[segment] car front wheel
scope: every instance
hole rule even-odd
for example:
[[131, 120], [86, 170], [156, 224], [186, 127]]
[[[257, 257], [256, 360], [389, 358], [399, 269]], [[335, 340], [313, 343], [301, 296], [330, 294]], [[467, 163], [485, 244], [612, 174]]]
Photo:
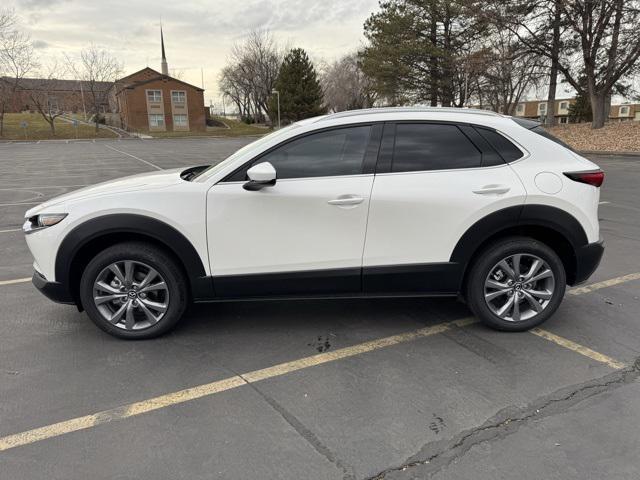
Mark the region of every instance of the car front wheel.
[[80, 294], [82, 303], [91, 320], [100, 328], [116, 337], [130, 339], [144, 339], [158, 336], [172, 329], [183, 315], [187, 302], [186, 278], [174, 259], [162, 250], [152, 245], [138, 242], [128, 242], [115, 245], [102, 251], [87, 265], [80, 282]]
[[479, 256], [469, 273], [467, 287], [467, 298], [469, 306], [478, 318], [492, 328], [508, 331], [524, 331], [544, 322], [557, 310], [563, 298], [566, 287], [566, 276], [563, 263], [555, 252], [545, 244], [531, 238], [513, 237], [499, 241], [485, 249]]

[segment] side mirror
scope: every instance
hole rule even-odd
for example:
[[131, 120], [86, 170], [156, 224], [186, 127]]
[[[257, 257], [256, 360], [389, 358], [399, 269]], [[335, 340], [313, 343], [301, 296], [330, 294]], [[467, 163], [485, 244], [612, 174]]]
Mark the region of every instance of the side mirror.
[[276, 183], [276, 171], [272, 164], [268, 162], [264, 162], [255, 165], [246, 172], [250, 180], [243, 185], [243, 189], [250, 191], [257, 191], [268, 186], [274, 186]]

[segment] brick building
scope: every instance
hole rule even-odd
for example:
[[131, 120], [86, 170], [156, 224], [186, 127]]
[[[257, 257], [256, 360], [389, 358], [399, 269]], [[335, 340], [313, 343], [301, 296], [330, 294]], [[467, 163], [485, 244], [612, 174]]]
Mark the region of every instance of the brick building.
[[[15, 94], [9, 98], [5, 107], [6, 113], [16, 113], [26, 111], [35, 111], [36, 108], [32, 99], [33, 95], [45, 95], [47, 104], [53, 110], [60, 110], [66, 112], [82, 112], [86, 109], [91, 111], [89, 95], [92, 87], [89, 83], [77, 80], [24, 78], [19, 80]], [[94, 87], [98, 93], [97, 97], [104, 100], [100, 106], [100, 112], [109, 112], [109, 104], [106, 93], [112, 86], [112, 82], [95, 82]], [[6, 77], [0, 77], [0, 89], [12, 90], [13, 79]]]
[[165, 53], [163, 38], [161, 29], [162, 73], [147, 67], [115, 82], [111, 94], [112, 110], [118, 112], [120, 116], [121, 127], [130, 131], [146, 131], [150, 132], [165, 131], [206, 131], [206, 122], [203, 89], [169, 76]]
[[203, 89], [163, 74], [147, 67], [117, 81], [113, 87], [111, 99], [113, 110], [119, 113], [122, 128], [132, 131], [205, 131], [206, 125]]

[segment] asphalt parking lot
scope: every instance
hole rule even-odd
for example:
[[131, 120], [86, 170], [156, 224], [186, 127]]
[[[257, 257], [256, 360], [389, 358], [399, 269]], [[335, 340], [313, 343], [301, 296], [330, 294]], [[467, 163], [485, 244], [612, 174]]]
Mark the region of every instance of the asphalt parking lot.
[[450, 299], [405, 299], [231, 303], [195, 306], [174, 333], [153, 341], [125, 342], [106, 335], [72, 307], [52, 304], [30, 285], [31, 261], [20, 227], [26, 209], [53, 196], [97, 182], [154, 169], [217, 162], [244, 144], [247, 139], [195, 139], [17, 143], [0, 144], [0, 479], [311, 479], [424, 478], [447, 479], [628, 479], [640, 477], [640, 360], [640, 157], [592, 157], [607, 173], [599, 216], [607, 250], [601, 267], [585, 286], [570, 291], [556, 315], [539, 330], [525, 333], [499, 333], [475, 324], [465, 306]]

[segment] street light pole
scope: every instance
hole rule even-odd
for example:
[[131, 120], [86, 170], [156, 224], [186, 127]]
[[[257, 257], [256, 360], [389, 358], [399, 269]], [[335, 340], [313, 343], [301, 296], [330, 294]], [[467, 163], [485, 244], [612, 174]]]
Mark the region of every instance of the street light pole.
[[280, 104], [280, 94], [278, 90], [274, 89], [273, 88], [272, 93], [277, 95], [277, 107], [278, 125], [278, 129], [282, 128], [281, 127], [281, 123]]

